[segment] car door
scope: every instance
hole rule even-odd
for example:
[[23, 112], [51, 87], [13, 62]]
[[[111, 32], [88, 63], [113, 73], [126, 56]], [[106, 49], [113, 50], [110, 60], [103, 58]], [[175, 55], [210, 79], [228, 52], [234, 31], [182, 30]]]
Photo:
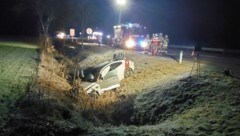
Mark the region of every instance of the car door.
[[108, 66], [103, 69], [100, 74], [101, 74], [100, 77], [99, 84], [101, 88], [102, 91], [110, 90], [116, 88], [120, 86], [120, 81], [118, 75], [118, 69], [117, 69], [121, 64], [122, 66], [122, 62], [114, 62], [112, 63]]

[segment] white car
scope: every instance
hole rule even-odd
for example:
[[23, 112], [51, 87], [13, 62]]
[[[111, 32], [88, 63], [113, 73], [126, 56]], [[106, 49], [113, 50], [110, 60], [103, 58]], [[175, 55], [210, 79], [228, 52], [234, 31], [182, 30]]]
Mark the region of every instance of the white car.
[[80, 76], [83, 81], [81, 85], [82, 85], [84, 91], [85, 91], [89, 94], [100, 95], [104, 93], [105, 91], [115, 89], [119, 87], [120, 87], [120, 81], [134, 71], [135, 67], [134, 68], [134, 64], [132, 61], [125, 59], [121, 59], [119, 60], [114, 60], [105, 62], [100, 64], [95, 67], [84, 70], [82, 70]]

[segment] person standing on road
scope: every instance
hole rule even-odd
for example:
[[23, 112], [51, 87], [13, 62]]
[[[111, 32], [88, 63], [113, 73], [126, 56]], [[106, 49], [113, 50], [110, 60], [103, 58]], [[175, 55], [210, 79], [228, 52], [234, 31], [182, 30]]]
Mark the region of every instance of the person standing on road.
[[153, 56], [157, 55], [159, 43], [159, 39], [158, 34], [154, 34], [152, 39], [152, 43], [151, 50]]
[[164, 42], [163, 47], [163, 48], [166, 54], [167, 52], [167, 51], [169, 40], [168, 35], [165, 35], [164, 40], [163, 44]]
[[145, 49], [145, 53], [147, 53], [151, 51], [151, 39], [149, 34], [147, 34], [146, 40], [147, 44], [147, 47]]

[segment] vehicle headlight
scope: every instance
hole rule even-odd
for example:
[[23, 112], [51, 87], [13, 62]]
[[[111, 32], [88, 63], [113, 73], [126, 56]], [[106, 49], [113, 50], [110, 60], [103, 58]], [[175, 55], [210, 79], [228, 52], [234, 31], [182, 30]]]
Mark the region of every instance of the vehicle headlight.
[[57, 34], [57, 38], [62, 39], [64, 39], [65, 35], [66, 37], [65, 33], [61, 32], [62, 33]]
[[142, 48], [148, 47], [147, 46], [147, 42], [145, 41], [141, 41], [140, 43]]
[[131, 48], [135, 46], [137, 44], [131, 39], [130, 39], [126, 41], [126, 46], [127, 48]]

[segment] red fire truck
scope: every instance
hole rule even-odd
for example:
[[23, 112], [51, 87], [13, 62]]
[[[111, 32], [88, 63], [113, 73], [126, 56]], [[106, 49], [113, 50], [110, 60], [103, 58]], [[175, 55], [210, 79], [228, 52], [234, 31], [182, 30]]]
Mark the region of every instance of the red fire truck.
[[130, 49], [145, 49], [147, 45], [147, 34], [146, 27], [137, 23], [126, 23], [128, 24], [123, 24], [114, 26], [114, 35], [113, 42], [114, 46], [119, 46], [123, 48]]

